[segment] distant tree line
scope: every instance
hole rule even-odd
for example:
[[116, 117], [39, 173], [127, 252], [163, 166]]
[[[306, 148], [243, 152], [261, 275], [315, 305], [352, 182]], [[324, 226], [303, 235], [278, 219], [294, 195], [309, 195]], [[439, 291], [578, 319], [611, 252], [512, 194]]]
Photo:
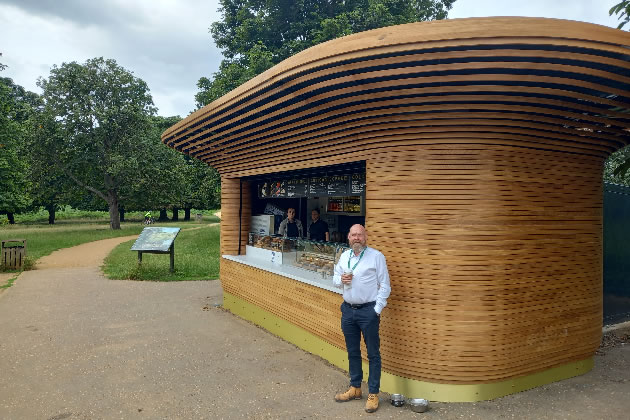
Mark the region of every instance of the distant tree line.
[[145, 211], [151, 209], [162, 209], [161, 216], [165, 218], [167, 209], [173, 210], [173, 219], [178, 219], [178, 210], [184, 210], [186, 219], [190, 219], [190, 209], [218, 208], [220, 201], [220, 180], [217, 172], [204, 163], [190, 158], [162, 144], [159, 136], [164, 130], [179, 121], [180, 117], [158, 117], [147, 84], [111, 60], [95, 57], [83, 64], [72, 62], [53, 67], [48, 78], [39, 78], [38, 85], [44, 92], [40, 95], [29, 92], [8, 78], [0, 78], [0, 214], [6, 215], [10, 223], [14, 223], [14, 215], [44, 207], [49, 212], [49, 223], [55, 223], [55, 212], [64, 205], [87, 210], [109, 210], [111, 229], [119, 229], [125, 211]]

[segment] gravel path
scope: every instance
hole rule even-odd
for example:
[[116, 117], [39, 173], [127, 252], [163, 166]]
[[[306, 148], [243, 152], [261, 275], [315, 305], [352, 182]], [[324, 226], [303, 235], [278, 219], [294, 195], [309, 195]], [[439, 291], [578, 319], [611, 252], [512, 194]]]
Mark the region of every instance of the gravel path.
[[47, 261], [42, 260], [38, 270], [25, 272], [0, 298], [0, 419], [213, 419], [220, 418], [265, 419], [345, 419], [349, 418], [444, 419], [611, 419], [630, 418], [630, 346], [619, 345], [608, 348], [596, 358], [596, 368], [589, 374], [493, 401], [470, 404], [432, 404], [432, 410], [424, 414], [415, 414], [404, 408], [395, 408], [387, 403], [387, 394], [381, 394], [381, 409], [372, 416], [363, 412], [364, 400], [340, 404], [333, 402], [333, 394], [347, 385], [346, 373], [217, 307], [223, 300], [219, 281], [165, 283], [106, 280], [99, 270], [103, 258], [116, 244], [131, 238], [116, 238], [59, 251]]

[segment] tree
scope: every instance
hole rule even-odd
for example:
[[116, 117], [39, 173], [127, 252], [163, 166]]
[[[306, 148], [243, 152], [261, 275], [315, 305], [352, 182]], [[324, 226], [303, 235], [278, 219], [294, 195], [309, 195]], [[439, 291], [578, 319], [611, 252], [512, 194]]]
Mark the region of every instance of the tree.
[[[606, 161], [604, 173], [604, 180], [611, 182], [630, 186], [630, 147], [626, 147], [613, 153]], [[609, 11], [609, 15], [619, 15], [618, 17], [621, 21], [618, 26], [618, 29], [622, 29], [626, 23], [630, 22], [630, 0], [624, 0], [612, 7]]]
[[220, 0], [222, 20], [211, 25], [211, 32], [217, 46], [222, 49], [224, 59], [212, 79], [201, 77], [198, 83], [199, 91], [196, 96], [197, 106], [204, 106], [260, 73], [289, 57], [316, 44], [345, 35], [391, 25], [446, 18], [448, 12], [455, 0], [348, 0], [341, 2], [326, 0]]
[[609, 11], [609, 16], [615, 15], [619, 15], [617, 19], [621, 20], [617, 28], [622, 29], [626, 23], [630, 22], [630, 0], [624, 0], [612, 7]]
[[14, 214], [24, 210], [30, 205], [31, 201], [29, 194], [28, 165], [25, 149], [25, 141], [28, 131], [28, 121], [31, 110], [29, 102], [37, 96], [33, 92], [28, 92], [22, 87], [13, 83], [11, 78], [0, 78], [0, 214], [6, 214], [10, 224], [14, 223]]
[[63, 173], [79, 186], [104, 200], [109, 208], [111, 229], [120, 229], [119, 210], [119, 192], [125, 185], [135, 182], [138, 174], [142, 172], [142, 157], [151, 153], [146, 143], [144, 134], [150, 127], [149, 117], [156, 112], [147, 84], [110, 59], [94, 58], [83, 64], [72, 62], [52, 67], [49, 79], [39, 78], [38, 84], [42, 89], [47, 111], [59, 122], [60, 135], [46, 139], [46, 146]]
[[55, 156], [54, 151], [48, 148], [49, 144], [60, 144], [62, 134], [59, 122], [50, 114], [41, 109], [33, 116], [33, 130], [27, 141], [29, 154], [29, 176], [31, 184], [31, 195], [33, 207], [43, 207], [49, 212], [48, 223], [55, 224], [56, 211], [69, 202], [71, 195], [72, 185], [59, 165], [51, 164], [51, 156]]
[[604, 180], [612, 183], [630, 186], [630, 146], [626, 146], [626, 147], [616, 151], [610, 155], [606, 161], [604, 168]]

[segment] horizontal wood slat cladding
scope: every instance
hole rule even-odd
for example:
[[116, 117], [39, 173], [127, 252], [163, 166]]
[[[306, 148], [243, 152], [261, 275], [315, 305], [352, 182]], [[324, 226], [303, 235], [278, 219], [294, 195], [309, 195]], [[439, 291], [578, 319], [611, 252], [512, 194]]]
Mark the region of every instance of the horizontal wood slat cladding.
[[630, 65], [626, 53], [630, 38], [625, 32], [586, 23], [536, 18], [482, 18], [417, 23], [378, 29], [330, 41], [295, 55], [193, 114], [163, 133], [163, 142], [207, 162], [225, 176], [238, 177], [297, 169], [319, 159], [335, 159], [341, 150], [350, 150], [367, 157], [383, 146], [488, 143], [529, 147], [603, 156], [629, 143]]
[[[248, 177], [361, 161], [366, 163], [366, 222], [370, 244], [387, 255], [393, 292], [383, 313], [381, 346], [384, 371], [414, 380], [450, 384], [488, 384], [521, 377], [591, 358], [602, 336], [602, 168], [608, 154], [630, 143], [630, 65], [629, 61], [630, 33], [580, 22], [533, 18], [481, 18], [418, 23], [378, 29], [330, 41], [295, 55], [174, 125], [161, 136], [164, 144], [207, 162], [220, 172], [222, 181], [221, 254], [243, 254], [253, 205]], [[221, 281], [226, 292], [295, 325], [338, 348], [346, 347], [339, 326], [340, 295], [233, 261], [221, 259]]]
[[[367, 159], [367, 225], [370, 245], [386, 253], [393, 291], [383, 315], [381, 334], [383, 370], [414, 380], [453, 384], [488, 383], [531, 373], [592, 356], [601, 339], [602, 303], [601, 251], [602, 241], [602, 159], [551, 151], [527, 150], [502, 146], [470, 148], [454, 153], [452, 149], [435, 147], [392, 151]], [[221, 279], [224, 290], [300, 327], [339, 348], [345, 347], [339, 324], [340, 295], [232, 261], [221, 260]], [[448, 180], [440, 173], [459, 173], [458, 177]], [[557, 184], [560, 167], [564, 184]]]
[[[221, 177], [221, 200], [220, 251], [222, 255], [239, 255], [244, 252], [247, 242], [250, 225], [251, 209], [250, 182], [238, 179]], [[239, 212], [241, 215], [241, 222], [239, 227]], [[239, 250], [239, 231], [241, 240]]]
[[602, 305], [602, 159], [551, 151], [531, 150], [500, 146], [470, 147], [459, 152], [434, 146], [430, 148], [400, 150], [373, 156], [367, 162], [366, 222], [370, 244], [386, 254], [392, 285], [392, 292], [387, 308], [386, 327], [382, 330], [383, 363], [387, 370], [424, 380], [472, 383], [504, 379], [591, 357], [601, 339]]

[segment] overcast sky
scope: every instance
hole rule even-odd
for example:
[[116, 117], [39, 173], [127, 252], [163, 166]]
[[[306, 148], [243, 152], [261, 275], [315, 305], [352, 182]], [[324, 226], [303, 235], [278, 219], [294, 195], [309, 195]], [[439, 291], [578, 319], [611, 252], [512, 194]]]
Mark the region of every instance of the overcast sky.
[[[42, 93], [36, 85], [37, 77], [49, 77], [51, 66], [73, 61], [83, 63], [88, 59], [96, 57], [113, 58], [123, 67], [147, 82], [160, 115], [165, 116], [178, 115], [185, 116], [195, 109], [196, 83], [201, 76], [210, 76], [217, 71], [221, 58], [220, 52], [214, 45], [209, 31], [210, 23], [219, 19], [217, 0], [0, 0], [0, 62], [9, 66], [0, 76], [13, 78], [14, 82], [34, 92]], [[576, 20], [616, 27], [618, 23], [617, 17], [608, 17], [608, 10], [621, 0], [457, 0], [449, 14], [450, 18], [481, 16], [536, 16]]]

